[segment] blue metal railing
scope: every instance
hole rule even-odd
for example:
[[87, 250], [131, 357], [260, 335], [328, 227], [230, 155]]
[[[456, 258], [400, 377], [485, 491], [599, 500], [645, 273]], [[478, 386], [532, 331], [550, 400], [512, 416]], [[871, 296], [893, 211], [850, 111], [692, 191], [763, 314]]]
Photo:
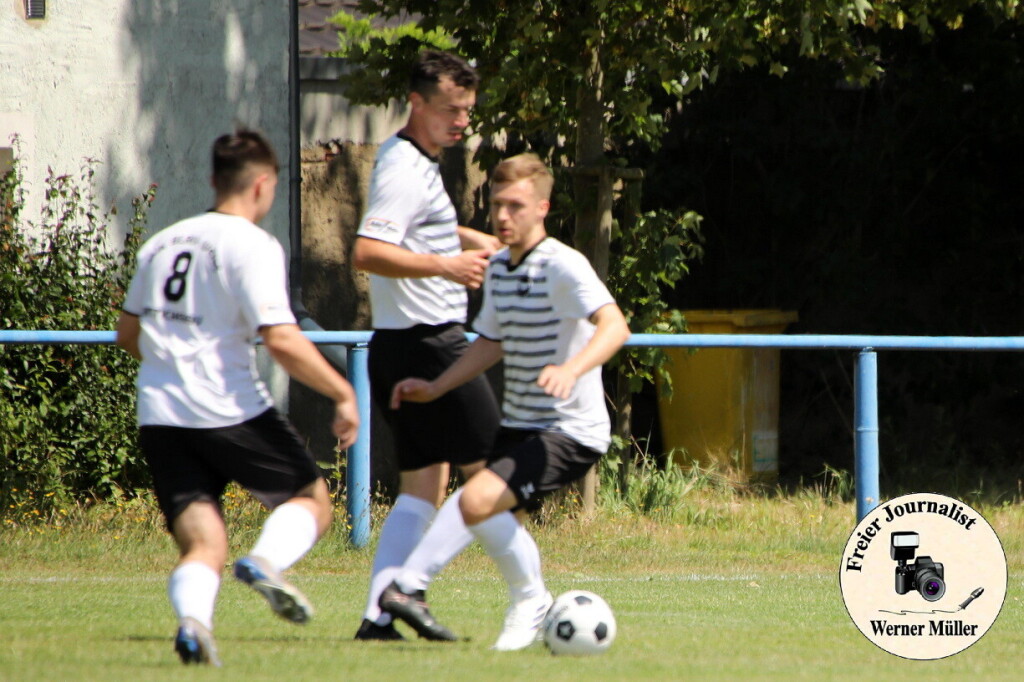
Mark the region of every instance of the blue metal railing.
[[[859, 521], [880, 503], [879, 472], [877, 350], [1024, 351], [1024, 337], [962, 337], [839, 335], [726, 334], [633, 334], [626, 346], [644, 346], [698, 348], [846, 349], [857, 351], [855, 373], [854, 438], [856, 514]], [[358, 547], [366, 546], [370, 533], [370, 419], [363, 418], [356, 444], [350, 448], [346, 470], [347, 504], [351, 542]], [[304, 332], [309, 339], [319, 345], [347, 345], [349, 378], [356, 392], [360, 414], [369, 415], [370, 407], [366, 347], [372, 334], [368, 331]], [[103, 331], [56, 331], [0, 330], [0, 344], [109, 344], [114, 342], [115, 333]]]

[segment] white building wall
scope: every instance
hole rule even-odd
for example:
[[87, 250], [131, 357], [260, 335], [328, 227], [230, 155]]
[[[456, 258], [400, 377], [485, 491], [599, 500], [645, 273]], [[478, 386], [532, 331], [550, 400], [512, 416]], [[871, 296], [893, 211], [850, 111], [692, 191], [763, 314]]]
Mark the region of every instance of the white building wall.
[[[86, 156], [101, 162], [97, 176], [102, 206], [115, 203], [122, 209], [119, 225], [122, 229], [131, 200], [154, 182], [160, 186], [150, 216], [151, 229], [207, 207], [210, 200], [208, 151], [213, 138], [240, 123], [261, 128], [274, 142], [287, 172], [288, 152], [287, 104], [288, 0], [212, 0], [200, 3], [153, 0], [84, 0], [48, 3], [45, 20], [25, 20], [23, 0], [0, 0], [0, 140], [20, 133], [25, 174], [33, 192], [28, 214], [42, 201], [40, 192], [48, 165], [58, 172], [76, 173]], [[264, 226], [281, 238], [287, 236], [287, 203], [283, 195]]]
[[[287, 176], [289, 171], [288, 98], [288, 0], [77, 0], [73, 2], [48, 1], [46, 19], [26, 20], [23, 0], [0, 0], [0, 146], [6, 146], [12, 133], [21, 136], [20, 162], [30, 191], [23, 217], [36, 220], [48, 166], [58, 173], [77, 173], [86, 157], [98, 160], [97, 189], [100, 207], [118, 206], [113, 238], [119, 243], [131, 209], [131, 199], [143, 193], [151, 183], [158, 183], [157, 197], [148, 215], [150, 231], [210, 207], [212, 195], [209, 186], [209, 149], [214, 138], [240, 124], [261, 128], [275, 144], [283, 166], [276, 207], [262, 224], [288, 248]], [[276, 396], [281, 394], [281, 376], [272, 378]]]

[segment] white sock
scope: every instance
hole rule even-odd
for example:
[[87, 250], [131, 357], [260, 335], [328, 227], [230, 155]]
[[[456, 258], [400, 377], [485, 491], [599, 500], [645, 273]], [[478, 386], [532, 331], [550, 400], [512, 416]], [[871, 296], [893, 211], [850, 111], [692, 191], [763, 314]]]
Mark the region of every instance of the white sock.
[[305, 555], [313, 546], [318, 538], [316, 519], [311, 511], [301, 504], [293, 503], [286, 503], [279, 506], [269, 515], [264, 524], [260, 535], [250, 554], [267, 560], [276, 571], [283, 571], [290, 567]]
[[460, 488], [444, 503], [420, 542], [415, 547], [394, 579], [402, 590], [410, 593], [419, 590], [425, 590], [436, 575], [456, 556], [461, 553], [475, 538], [465, 525], [459, 505], [462, 489]]
[[523, 545], [525, 558], [527, 562], [527, 573], [531, 576], [528, 586], [522, 595], [512, 594], [510, 589], [510, 596], [514, 599], [519, 599], [546, 595], [547, 591], [541, 571], [541, 559], [539, 550], [532, 535], [524, 526], [520, 524], [515, 543]]
[[207, 565], [195, 560], [178, 565], [170, 575], [168, 583], [168, 595], [173, 609], [180, 620], [186, 617], [192, 617], [209, 629], [213, 628], [212, 620], [215, 602], [220, 583], [220, 575]]
[[546, 592], [541, 572], [539, 551], [531, 535], [518, 521], [512, 512], [502, 512], [478, 524], [468, 527], [474, 536], [480, 541], [488, 555], [497, 565], [508, 585], [511, 601], [516, 602], [526, 599], [543, 596]]
[[383, 626], [391, 621], [391, 615], [381, 612], [377, 603], [381, 593], [394, 579], [395, 575], [423, 535], [437, 511], [430, 502], [408, 494], [400, 494], [382, 527], [373, 564], [368, 598], [364, 614], [364, 618]]

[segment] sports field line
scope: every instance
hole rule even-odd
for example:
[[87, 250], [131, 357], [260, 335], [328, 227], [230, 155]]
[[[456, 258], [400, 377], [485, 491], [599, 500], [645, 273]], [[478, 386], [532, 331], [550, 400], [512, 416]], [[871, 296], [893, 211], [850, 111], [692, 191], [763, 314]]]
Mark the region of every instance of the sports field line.
[[166, 582], [166, 575], [140, 576], [96, 576], [92, 575], [82, 576], [66, 576], [32, 576], [22, 577], [0, 576], [0, 584], [38, 584], [61, 583], [114, 583], [137, 582], [141, 583]]
[[[692, 582], [748, 582], [762, 580], [833, 580], [835, 576], [807, 574], [794, 575], [766, 574], [754, 574], [732, 575], [691, 573], [687, 574], [662, 574], [647, 576], [592, 576], [573, 573], [548, 576], [559, 582], [569, 579], [574, 582], [601, 583], [646, 583], [659, 582], [663, 583]], [[98, 583], [117, 583], [134, 582], [143, 583], [166, 582], [166, 576], [163, 572], [150, 575], [121, 576], [72, 575], [48, 576], [0, 576], [0, 584]], [[293, 573], [299, 581], [309, 583], [335, 581], [344, 576], [334, 575], [307, 575], [298, 570]], [[455, 581], [469, 583], [483, 583], [500, 582], [500, 577], [480, 576], [455, 576], [447, 579]]]
[[[646, 575], [620, 576], [597, 576], [570, 571], [546, 573], [544, 577], [546, 581], [566, 582], [564, 581], [625, 584], [640, 583], [716, 582], [748, 582], [762, 580], [796, 580], [839, 581], [834, 573], [808, 573], [786, 574], [778, 573], [718, 574], [682, 573], [678, 574], [662, 573]], [[447, 577], [442, 574], [437, 580], [445, 579], [460, 582], [502, 582], [502, 578], [498, 576], [457, 576]], [[323, 580], [323, 576], [308, 576], [309, 581]]]

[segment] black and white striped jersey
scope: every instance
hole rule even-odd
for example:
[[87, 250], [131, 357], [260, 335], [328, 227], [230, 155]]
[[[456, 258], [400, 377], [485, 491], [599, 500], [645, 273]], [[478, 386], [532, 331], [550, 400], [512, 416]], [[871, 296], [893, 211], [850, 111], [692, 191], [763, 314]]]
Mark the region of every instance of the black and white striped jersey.
[[503, 425], [514, 428], [561, 431], [583, 445], [602, 452], [606, 451], [610, 441], [610, 424], [605, 402], [600, 366], [579, 378], [569, 399], [559, 400], [546, 394], [536, 383], [540, 373], [546, 365], [561, 364], [581, 350], [592, 337], [595, 327], [588, 320], [595, 311], [614, 300], [585, 257], [577, 251], [549, 236], [531, 250], [518, 265], [512, 266], [507, 248], [492, 256], [485, 281], [483, 305], [473, 325], [478, 334], [502, 343], [504, 375]]
[[[357, 235], [394, 244], [413, 252], [452, 256], [461, 252], [456, 211], [442, 181], [437, 160], [429, 156], [410, 139], [399, 134], [385, 141], [378, 150], [371, 182], [368, 206], [360, 225]], [[369, 278], [373, 328], [381, 329], [403, 329], [419, 324], [441, 324], [449, 322], [466, 322], [467, 296], [464, 286], [439, 276], [420, 278], [391, 278], [370, 273]]]

